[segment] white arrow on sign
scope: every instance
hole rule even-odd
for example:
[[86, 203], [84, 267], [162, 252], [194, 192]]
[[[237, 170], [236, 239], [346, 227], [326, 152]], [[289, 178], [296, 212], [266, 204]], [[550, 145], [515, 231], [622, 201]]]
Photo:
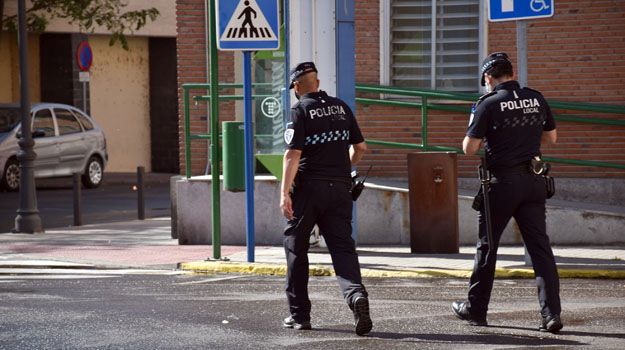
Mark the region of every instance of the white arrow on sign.
[[262, 41], [277, 40], [277, 37], [259, 7], [255, 0], [240, 0], [230, 20], [221, 37], [220, 41], [240, 41], [243, 39], [247, 41]]

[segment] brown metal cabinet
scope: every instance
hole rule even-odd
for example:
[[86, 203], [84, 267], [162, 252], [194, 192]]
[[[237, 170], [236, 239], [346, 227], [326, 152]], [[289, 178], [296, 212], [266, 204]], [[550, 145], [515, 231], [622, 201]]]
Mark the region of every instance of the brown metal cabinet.
[[408, 154], [409, 190], [410, 222], [410, 237], [411, 253], [459, 253], [458, 205], [457, 172], [457, 154], [452, 152], [423, 152]]

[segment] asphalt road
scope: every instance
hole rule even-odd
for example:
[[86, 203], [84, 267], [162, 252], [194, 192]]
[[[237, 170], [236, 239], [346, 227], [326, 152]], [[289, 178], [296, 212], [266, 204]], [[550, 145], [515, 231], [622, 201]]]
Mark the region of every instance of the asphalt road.
[[341, 299], [335, 279], [330, 277], [311, 278], [310, 289], [313, 306], [311, 331], [296, 331], [281, 327], [281, 321], [287, 314], [283, 278], [250, 276], [121, 276], [86, 278], [32, 276], [28, 279], [19, 276], [0, 276], [0, 349], [302, 349], [511, 349], [547, 347], [555, 349], [625, 349], [625, 282], [621, 280], [562, 280], [563, 320], [565, 327], [559, 335], [537, 332], [538, 304], [533, 280], [498, 280], [495, 284], [488, 327], [472, 327], [451, 315], [450, 303], [466, 294], [467, 280], [450, 279], [365, 279], [370, 295], [374, 329], [367, 338], [354, 335], [351, 313]]
[[[82, 225], [91, 224], [137, 219], [137, 192], [133, 189], [133, 185], [116, 182], [105, 182], [97, 189], [82, 189]], [[61, 178], [57, 179], [37, 179], [37, 203], [44, 229], [64, 227], [73, 225], [73, 191], [71, 178]], [[147, 183], [144, 191], [145, 199], [145, 213], [147, 218], [166, 216], [170, 216], [169, 183]], [[14, 227], [14, 222], [19, 206], [19, 192], [0, 192], [0, 233], [10, 232]]]

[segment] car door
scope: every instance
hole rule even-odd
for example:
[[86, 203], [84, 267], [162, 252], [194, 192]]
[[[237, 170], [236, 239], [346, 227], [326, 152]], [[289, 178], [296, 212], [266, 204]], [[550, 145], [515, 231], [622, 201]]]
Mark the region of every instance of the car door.
[[52, 176], [56, 173], [59, 163], [60, 151], [54, 122], [52, 113], [49, 108], [44, 108], [36, 111], [33, 114], [32, 131], [39, 131], [43, 132], [43, 136], [34, 137], [34, 150], [37, 155], [34, 162], [34, 171], [36, 177], [47, 177]]
[[88, 150], [83, 130], [80, 124], [72, 113], [68, 110], [63, 108], [56, 107], [53, 109], [59, 133], [60, 160], [56, 175], [70, 175], [76, 172], [82, 173], [82, 166]]

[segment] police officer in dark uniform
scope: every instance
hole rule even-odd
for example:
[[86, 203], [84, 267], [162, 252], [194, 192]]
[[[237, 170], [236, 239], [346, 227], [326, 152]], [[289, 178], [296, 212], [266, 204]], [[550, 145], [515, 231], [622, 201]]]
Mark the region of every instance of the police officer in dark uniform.
[[309, 238], [315, 223], [319, 226], [329, 250], [338, 281], [345, 300], [353, 312], [355, 320], [355, 330], [358, 335], [364, 335], [370, 332], [372, 324], [369, 314], [368, 294], [361, 280], [360, 268], [354, 241], [351, 236], [352, 205], [350, 167], [358, 162], [366, 150], [365, 142], [351, 109], [342, 101], [319, 90], [316, 66], [311, 62], [304, 62], [297, 65], [291, 72], [291, 86], [299, 100], [292, 108], [290, 118], [284, 134], [287, 149], [284, 155], [280, 207], [288, 222], [284, 235], [284, 244], [287, 262], [287, 280], [286, 291], [290, 314], [283, 322], [284, 326], [299, 330], [311, 329], [310, 317], [311, 305], [308, 294], [309, 264], [308, 260]]
[[473, 325], [487, 326], [487, 312], [494, 278], [497, 250], [501, 235], [510, 218], [514, 217], [519, 226], [523, 240], [532, 260], [535, 273], [542, 318], [539, 330], [556, 334], [563, 326], [560, 319], [561, 307], [559, 295], [559, 278], [554, 257], [546, 231], [545, 202], [547, 194], [545, 178], [532, 170], [533, 159], [540, 156], [540, 144], [554, 144], [557, 137], [554, 119], [547, 103], [540, 92], [527, 88], [521, 88], [518, 82], [514, 80], [512, 64], [505, 53], [493, 53], [485, 59], [481, 67], [481, 86], [486, 85], [488, 93], [481, 97], [474, 106], [463, 146], [464, 153], [473, 156], [484, 142], [487, 168], [492, 177], [489, 193], [491, 225], [493, 242], [487, 242], [485, 215], [483, 205], [478, 217], [479, 235], [474, 267], [470, 282], [467, 301], [454, 302], [451, 307], [455, 315]]

